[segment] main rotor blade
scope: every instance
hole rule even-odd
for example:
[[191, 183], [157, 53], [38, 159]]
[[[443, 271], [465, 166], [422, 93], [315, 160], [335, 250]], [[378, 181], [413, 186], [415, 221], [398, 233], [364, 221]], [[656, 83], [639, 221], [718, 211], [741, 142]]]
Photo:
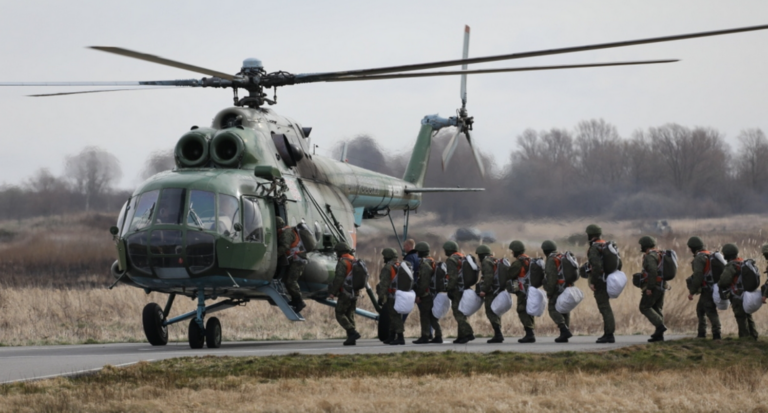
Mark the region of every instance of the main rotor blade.
[[476, 145], [472, 141], [471, 136], [469, 131], [464, 131], [468, 142], [473, 153], [476, 165], [477, 166], [481, 176], [483, 179], [485, 176], [485, 172], [481, 157], [478, 149]]
[[90, 46], [91, 49], [93, 49], [115, 54], [155, 63], [200, 73], [228, 80], [235, 80], [235, 77], [226, 73], [212, 70], [205, 68], [167, 59], [157, 56], [151, 55], [116, 47]]
[[154, 88], [134, 89], [112, 89], [100, 90], [82, 91], [68, 92], [45, 94], [39, 94], [27, 95], [27, 97], [45, 97], [60, 96], [82, 94], [99, 93], [106, 92], [129, 91], [149, 90], [168, 89], [174, 89], [171, 87], [158, 87]]
[[[463, 52], [462, 59], [467, 61], [468, 57], [469, 42], [470, 32], [470, 27], [467, 25], [465, 25], [464, 41], [463, 46]], [[465, 107], [467, 102], [466, 85], [467, 79], [466, 74], [463, 74], [461, 78], [460, 96], [462, 103], [462, 107]], [[465, 72], [469, 66], [467, 64], [463, 64], [461, 68]]]
[[454, 60], [368, 69], [331, 72], [302, 74], [296, 75], [296, 83], [304, 83], [324, 81], [334, 78], [349, 76], [364, 76], [429, 69], [467, 64], [472, 64], [534, 57], [602, 49], [622, 47], [644, 44], [664, 42], [745, 32], [768, 29], [768, 25], [754, 26], [712, 31], [659, 37], [571, 47], [482, 57], [468, 59]]
[[531, 71], [552, 70], [597, 67], [639, 65], [669, 63], [679, 62], [675, 59], [668, 59], [666, 60], [638, 61], [632, 62], [619, 62], [586, 64], [565, 65], [551, 66], [538, 66], [514, 68], [490, 69], [485, 69], [461, 71], [449, 71], [416, 73], [409, 73], [369, 76], [347, 77], [325, 80], [325, 82], [336, 82], [366, 80], [377, 80], [407, 78], [442, 76], [456, 75], [479, 74]]
[[203, 87], [202, 81], [195, 79], [183, 79], [181, 80], [138, 81], [89, 81], [67, 82], [0, 82], [0, 87], [9, 86], [17, 86], [40, 87], [38, 86], [54, 87], [65, 86], [63, 87], [76, 86], [94, 86], [98, 87], [105, 86], [170, 86], [197, 87]]
[[458, 136], [461, 132], [461, 128], [457, 127], [456, 132], [451, 138], [448, 144], [444, 150], [442, 156], [442, 166], [444, 172], [446, 169], [458, 145]]

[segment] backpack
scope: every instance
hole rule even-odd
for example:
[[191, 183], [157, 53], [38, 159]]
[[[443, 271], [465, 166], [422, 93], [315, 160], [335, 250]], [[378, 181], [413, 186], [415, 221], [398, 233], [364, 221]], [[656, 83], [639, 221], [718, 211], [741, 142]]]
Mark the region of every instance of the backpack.
[[726, 265], [727, 264], [722, 254], [718, 251], [714, 252], [715, 253], [708, 254], [708, 269], [705, 268], [705, 281], [710, 285], [718, 283]]
[[439, 293], [446, 292], [447, 274], [447, 265], [443, 262], [438, 262], [435, 267], [432, 277], [430, 285], [430, 290], [435, 294]]
[[664, 281], [669, 281], [675, 278], [678, 266], [676, 252], [673, 250], [664, 250], [659, 252], [660, 256], [660, 260], [659, 267], [662, 277]]
[[621, 260], [618, 248], [614, 241], [604, 241], [600, 240], [593, 243], [592, 245], [598, 248], [602, 256], [604, 276], [621, 269]]
[[310, 252], [315, 250], [317, 245], [317, 241], [314, 234], [306, 223], [302, 222], [295, 227], [305, 251]]
[[744, 291], [753, 292], [760, 287], [760, 276], [758, 271], [755, 265], [755, 260], [749, 259], [743, 262], [741, 269], [740, 282]]
[[347, 277], [350, 278], [351, 276], [351, 283], [352, 291], [357, 291], [366, 288], [368, 283], [369, 273], [367, 267], [363, 260], [355, 259], [352, 264], [352, 269], [351, 274]]
[[503, 289], [505, 289], [508, 282], [510, 278], [509, 275], [509, 271], [511, 264], [505, 257], [501, 259], [495, 259], [494, 270], [493, 285], [492, 285], [494, 293], [497, 293]]
[[530, 260], [528, 275], [530, 285], [535, 288], [539, 288], [543, 285], [545, 276], [544, 275], [544, 260], [539, 258], [535, 258]]
[[463, 288], [466, 289], [473, 286], [478, 283], [479, 273], [479, 269], [472, 255], [468, 254], [461, 259], [460, 258], [459, 276], [460, 284], [463, 280]]
[[404, 260], [398, 267], [397, 274], [395, 277], [395, 289], [402, 291], [409, 291], [413, 290], [414, 278], [411, 263]]
[[578, 279], [580, 275], [580, 269], [578, 265], [578, 262], [574, 256], [570, 251], [566, 251], [565, 253], [557, 254], [554, 261], [558, 264], [557, 270], [559, 279], [563, 280], [566, 286], [572, 286]]

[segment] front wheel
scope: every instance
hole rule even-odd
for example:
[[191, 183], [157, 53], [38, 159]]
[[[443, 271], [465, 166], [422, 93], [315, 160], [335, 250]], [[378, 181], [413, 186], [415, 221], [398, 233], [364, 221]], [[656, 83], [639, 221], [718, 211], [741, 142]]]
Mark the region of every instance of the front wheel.
[[149, 303], [144, 307], [142, 316], [143, 328], [147, 339], [150, 344], [154, 346], [163, 346], [167, 344], [168, 340], [168, 328], [163, 324], [165, 317], [162, 308], [156, 303]]
[[208, 348], [219, 348], [221, 344], [222, 331], [221, 324], [218, 318], [212, 317], [207, 321], [206, 326], [205, 336], [206, 344]]
[[192, 349], [199, 349], [203, 348], [205, 341], [206, 336], [204, 331], [197, 322], [195, 318], [191, 318], [188, 331], [188, 338], [189, 344]]

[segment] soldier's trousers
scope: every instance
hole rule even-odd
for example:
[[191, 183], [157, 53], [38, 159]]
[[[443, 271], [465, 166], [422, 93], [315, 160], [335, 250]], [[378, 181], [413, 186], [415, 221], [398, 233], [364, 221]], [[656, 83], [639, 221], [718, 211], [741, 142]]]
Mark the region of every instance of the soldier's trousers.
[[721, 325], [717, 308], [712, 295], [712, 291], [706, 288], [700, 295], [696, 309], [698, 320], [698, 333], [702, 335], [706, 335], [707, 325], [706, 318], [709, 318], [712, 328], [712, 334], [721, 334]]
[[395, 311], [394, 304], [395, 298], [390, 295], [387, 300], [386, 304], [389, 315], [389, 330], [390, 334], [402, 334], [404, 331], [404, 324], [402, 315]]
[[298, 280], [301, 276], [308, 261], [301, 259], [298, 260], [291, 260], [289, 267], [285, 273], [282, 281], [286, 288], [286, 290], [293, 300], [301, 300], [301, 295], [300, 288], [298, 284]]
[[519, 319], [524, 328], [533, 330], [535, 327], [535, 321], [534, 317], [528, 314], [526, 309], [527, 305], [527, 295], [518, 292], [517, 297], [518, 301], [516, 309], [518, 314]]
[[463, 337], [473, 335], [473, 330], [470, 324], [468, 323], [467, 318], [459, 309], [459, 304], [462, 297], [462, 292], [455, 291], [449, 294], [451, 302], [452, 311], [458, 325], [458, 337]]
[[639, 310], [654, 326], [658, 328], [664, 325], [663, 314], [663, 309], [665, 290], [659, 289], [653, 289], [653, 293], [649, 296], [644, 288], [641, 292], [642, 296], [640, 301]]
[[566, 328], [570, 328], [570, 313], [559, 313], [556, 309], [556, 305], [557, 299], [560, 294], [555, 294], [549, 297], [548, 306], [548, 311], [549, 315], [556, 325], [561, 326], [559, 325], [565, 324]]
[[350, 297], [344, 293], [340, 293], [338, 297], [337, 304], [335, 311], [336, 320], [345, 331], [355, 330], [356, 327], [355, 322], [355, 313], [357, 298]]
[[735, 297], [731, 297], [731, 304], [738, 327], [738, 334], [739, 338], [750, 338], [758, 339], [758, 334], [751, 314], [746, 313], [743, 308], [743, 303], [742, 298]]
[[490, 323], [494, 326], [501, 326], [501, 317], [492, 311], [491, 304], [498, 294], [487, 294], [484, 298], [485, 313]]
[[434, 330], [434, 338], [442, 337], [442, 332], [439, 324], [439, 320], [433, 315], [432, 311], [434, 299], [430, 293], [426, 297], [421, 297], [418, 305], [421, 330], [421, 337], [427, 337], [431, 334], [430, 327]]
[[611, 308], [609, 298], [607, 291], [607, 287], [604, 282], [601, 284], [595, 285], [596, 289], [594, 292], [594, 296], [599, 310], [603, 318], [604, 326], [604, 334], [614, 334], [615, 330], [615, 324], [614, 315]]

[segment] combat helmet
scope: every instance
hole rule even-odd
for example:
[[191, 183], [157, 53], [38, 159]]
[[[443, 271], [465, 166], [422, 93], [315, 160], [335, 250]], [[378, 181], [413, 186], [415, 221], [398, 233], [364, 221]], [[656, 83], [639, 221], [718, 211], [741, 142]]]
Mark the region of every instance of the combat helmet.
[[556, 243], [550, 240], [546, 240], [541, 244], [541, 249], [545, 252], [552, 252], [557, 250], [557, 246]]
[[276, 217], [276, 224], [278, 228], [282, 228], [285, 227], [285, 222], [282, 217], [278, 217], [280, 216]]
[[761, 248], [762, 254], [764, 255], [768, 254], [768, 244], [763, 244]]
[[334, 251], [338, 253], [346, 253], [351, 252], [351, 248], [350, 247], [347, 243], [343, 242], [338, 242], [334, 247]]
[[698, 251], [704, 249], [704, 244], [700, 237], [696, 236], [691, 236], [687, 242], [687, 246], [691, 249], [695, 251]]
[[417, 243], [414, 248], [417, 252], [422, 253], [429, 253], [430, 251], [430, 245], [426, 242], [421, 241]]
[[382, 251], [383, 258], [386, 260], [390, 260], [396, 258], [397, 258], [397, 253], [394, 249], [390, 248], [384, 248]]
[[644, 236], [639, 239], [639, 243], [641, 247], [643, 250], [652, 248], [656, 246], [656, 242], [655, 239], [649, 236]]
[[517, 240], [513, 240], [509, 245], [509, 249], [513, 251], [513, 253], [520, 254], [524, 253], [525, 251], [525, 247], [522, 241]]
[[732, 257], [734, 258], [738, 256], [739, 252], [739, 250], [737, 246], [733, 244], [729, 243], [725, 244], [722, 248], [722, 252], [725, 257]]
[[452, 241], [446, 241], [443, 245], [443, 250], [447, 253], [456, 252], [459, 250], [458, 245], [456, 242]]
[[480, 255], [491, 255], [492, 253], [491, 249], [486, 245], [479, 245], [476, 250], [475, 253], [475, 254]]
[[593, 237], [602, 235], [602, 228], [599, 226], [595, 224], [591, 224], [587, 226], [585, 231], [589, 237]]

